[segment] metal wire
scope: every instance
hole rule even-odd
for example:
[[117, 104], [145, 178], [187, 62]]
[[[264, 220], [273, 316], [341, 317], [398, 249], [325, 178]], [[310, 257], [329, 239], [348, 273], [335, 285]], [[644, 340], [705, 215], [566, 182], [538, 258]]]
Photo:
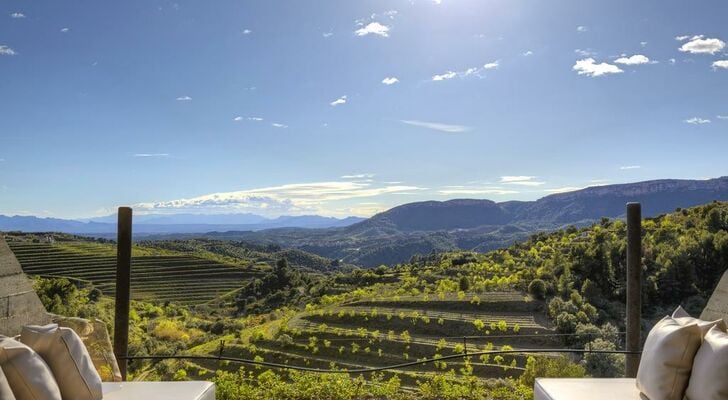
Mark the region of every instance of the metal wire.
[[[325, 369], [296, 366], [231, 357], [221, 356], [175, 355], [161, 356], [120, 356], [119, 359], [128, 360], [156, 360], [175, 359], [198, 360], [229, 361], [237, 363], [283, 369], [320, 373], [344, 373], [349, 374], [364, 373], [368, 373], [391, 370], [414, 366], [422, 365], [447, 360], [484, 355], [517, 354], [565, 353], [574, 353], [613, 354], [641, 354], [641, 352], [636, 352], [617, 350], [561, 349], [525, 349], [520, 350], [508, 350], [486, 351], [467, 353], [463, 353], [392, 365], [379, 367], [352, 369], [347, 370], [339, 369]], [[507, 364], [502, 367], [509, 367]]]

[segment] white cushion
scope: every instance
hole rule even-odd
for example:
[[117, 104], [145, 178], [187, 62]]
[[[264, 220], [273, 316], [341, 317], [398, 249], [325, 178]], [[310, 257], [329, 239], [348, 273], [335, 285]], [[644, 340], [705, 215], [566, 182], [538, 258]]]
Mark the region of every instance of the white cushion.
[[692, 372], [686, 392], [686, 398], [689, 400], [723, 400], [728, 399], [728, 334], [716, 326], [707, 333], [694, 359]]
[[49, 368], [42, 358], [27, 346], [9, 337], [0, 336], [0, 366], [4, 372], [10, 387], [17, 400], [61, 400], [61, 395], [57, 384]]
[[40, 355], [47, 363], [57, 382], [63, 399], [84, 400], [102, 400], [102, 394], [101, 379], [80, 337], [71, 328], [59, 327], [56, 323], [43, 326], [27, 326], [22, 329], [20, 341], [27, 345]]
[[0, 400], [16, 400], [16, 399], [3, 372], [2, 368], [0, 368]]
[[696, 322], [684, 325], [677, 319], [667, 316], [655, 325], [649, 333], [644, 345], [636, 379], [636, 387], [650, 400], [682, 400], [691, 372], [693, 359], [702, 341], [702, 331]]
[[534, 387], [534, 400], [640, 400], [639, 392], [635, 386], [635, 379], [625, 378], [537, 378]]
[[725, 322], [721, 319], [713, 321], [709, 321], [703, 320], [696, 318], [691, 317], [681, 306], [678, 306], [672, 315], [672, 318], [679, 322], [682, 325], [687, 325], [691, 324], [696, 323], [700, 329], [703, 336], [714, 326], [718, 326], [721, 330], [725, 331], [726, 327]]
[[201, 381], [161, 382], [139, 382], [131, 381], [133, 382], [103, 383], [103, 388], [104, 400], [215, 400], [215, 387], [213, 383]]

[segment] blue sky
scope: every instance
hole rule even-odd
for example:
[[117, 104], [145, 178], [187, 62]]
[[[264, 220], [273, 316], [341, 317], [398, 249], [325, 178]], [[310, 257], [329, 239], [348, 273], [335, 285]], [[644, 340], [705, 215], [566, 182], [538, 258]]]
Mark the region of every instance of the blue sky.
[[7, 0], [0, 7], [0, 214], [30, 214], [68, 218], [109, 214], [119, 205], [132, 205], [140, 212], [253, 212], [269, 216], [284, 214], [368, 215], [398, 204], [425, 199], [476, 198], [528, 200], [571, 188], [662, 178], [706, 178], [726, 175], [728, 140], [728, 3], [661, 1], [386, 1], [177, 1], [71, 2]]

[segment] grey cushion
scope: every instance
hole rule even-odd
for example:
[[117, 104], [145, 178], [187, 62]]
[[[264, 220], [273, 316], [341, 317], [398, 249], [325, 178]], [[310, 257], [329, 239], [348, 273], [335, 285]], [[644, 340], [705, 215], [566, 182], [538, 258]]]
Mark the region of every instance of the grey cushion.
[[42, 358], [27, 346], [9, 337], [0, 336], [0, 365], [17, 400], [61, 400], [60, 390], [49, 368]]
[[80, 337], [71, 328], [59, 327], [56, 323], [43, 326], [27, 326], [22, 329], [20, 341], [27, 345], [40, 355], [48, 365], [54, 376], [64, 400], [70, 399], [77, 400], [101, 400], [102, 396], [101, 379]]

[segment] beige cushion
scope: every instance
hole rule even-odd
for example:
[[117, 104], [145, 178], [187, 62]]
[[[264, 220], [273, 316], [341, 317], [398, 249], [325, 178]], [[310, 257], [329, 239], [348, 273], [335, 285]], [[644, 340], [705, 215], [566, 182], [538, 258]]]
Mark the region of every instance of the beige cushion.
[[702, 341], [702, 333], [697, 323], [683, 325], [677, 319], [667, 316], [655, 325], [649, 333], [644, 346], [635, 384], [642, 394], [651, 400], [682, 400], [688, 382], [694, 357]]
[[728, 399], [728, 334], [716, 326], [709, 331], [705, 336], [703, 342], [694, 359], [692, 372], [686, 392], [686, 398], [689, 400], [723, 400]]
[[27, 346], [9, 337], [0, 336], [0, 365], [17, 400], [61, 400], [61, 395], [57, 384], [48, 366], [40, 356]]
[[43, 326], [27, 326], [22, 329], [20, 340], [39, 354], [47, 363], [57, 382], [64, 400], [100, 400], [102, 396], [101, 380], [83, 343], [79, 336], [71, 328], [59, 327], [56, 323]]
[[687, 325], [697, 323], [700, 329], [703, 336], [714, 326], [718, 326], [721, 330], [726, 331], [726, 326], [724, 321], [720, 319], [713, 321], [709, 321], [703, 320], [696, 318], [691, 317], [681, 306], [678, 306], [676, 310], [673, 312], [672, 317], [682, 325]]
[[0, 368], [0, 400], [16, 400], [16, 399], [3, 372], [2, 368]]

